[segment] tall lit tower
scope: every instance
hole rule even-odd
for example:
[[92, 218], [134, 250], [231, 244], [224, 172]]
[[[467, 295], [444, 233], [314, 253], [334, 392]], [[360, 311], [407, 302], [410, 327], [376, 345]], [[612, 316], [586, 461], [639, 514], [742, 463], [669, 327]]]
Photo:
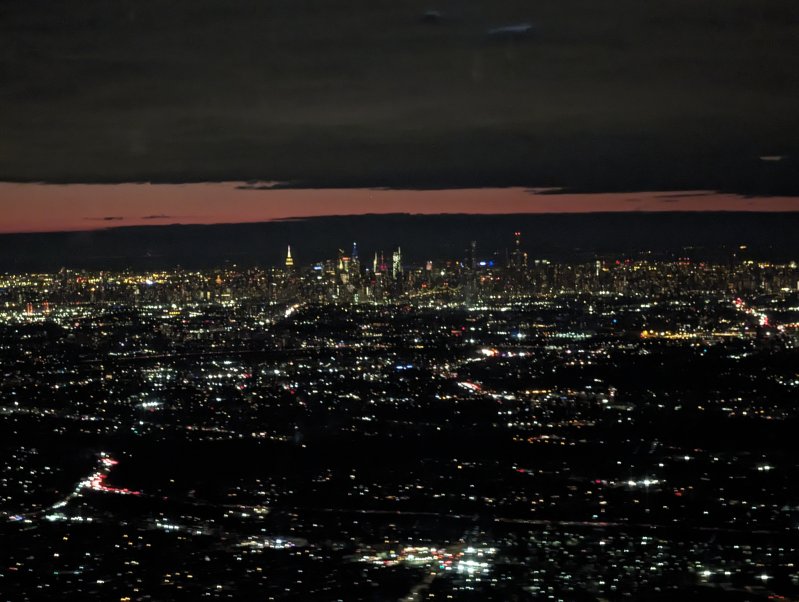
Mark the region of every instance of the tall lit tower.
[[360, 263], [358, 254], [357, 243], [353, 241], [352, 249], [352, 253], [350, 261], [350, 269], [354, 276], [358, 277], [360, 273]]
[[465, 264], [466, 268], [474, 270], [477, 266], [477, 240], [471, 240], [467, 252], [467, 256]]
[[294, 261], [291, 253], [291, 249], [290, 245], [288, 245], [286, 258], [285, 259], [285, 267], [288, 269], [293, 268], [294, 264]]
[[392, 259], [392, 276], [395, 280], [403, 273], [401, 248], [399, 246], [393, 254]]
[[514, 246], [510, 260], [510, 266], [514, 268], [519, 269], [526, 267], [527, 260], [526, 255], [521, 248], [521, 233], [517, 230], [514, 234]]

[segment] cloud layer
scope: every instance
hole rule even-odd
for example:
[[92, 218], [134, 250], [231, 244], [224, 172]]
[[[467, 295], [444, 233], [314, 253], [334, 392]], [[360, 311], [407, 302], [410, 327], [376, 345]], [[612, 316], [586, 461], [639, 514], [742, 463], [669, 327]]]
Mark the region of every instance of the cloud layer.
[[[423, 18], [429, 0], [338, 0], [334, 2], [170, 0], [76, 0], [56, 3], [31, 0], [5, 0], [0, 8], [0, 67], [5, 85], [0, 99], [0, 181], [235, 181], [290, 182], [289, 186], [437, 188], [472, 186], [552, 186], [584, 191], [716, 189], [752, 194], [798, 194], [799, 135], [799, 39], [793, 30], [799, 19], [799, 3], [780, 0], [667, 0], [644, 4], [640, 0], [531, 2], [519, 0], [443, 2], [436, 7], [445, 18], [433, 24]], [[521, 23], [534, 25], [531, 35], [493, 37], [488, 30]]]

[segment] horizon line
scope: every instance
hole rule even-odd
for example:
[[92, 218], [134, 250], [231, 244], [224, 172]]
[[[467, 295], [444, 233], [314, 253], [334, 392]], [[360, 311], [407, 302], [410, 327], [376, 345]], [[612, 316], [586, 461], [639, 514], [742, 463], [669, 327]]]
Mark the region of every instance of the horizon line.
[[[473, 218], [486, 217], [546, 217], [550, 216], [571, 217], [609, 215], [629, 216], [640, 215], [680, 215], [684, 216], [703, 215], [755, 215], [788, 216], [799, 215], [799, 208], [787, 210], [729, 209], [692, 209], [658, 210], [653, 209], [621, 210], [544, 211], [479, 213], [467, 212], [378, 212], [343, 214], [325, 214], [284, 217], [246, 221], [192, 222], [176, 222], [157, 224], [152, 223], [123, 225], [111, 225], [103, 227], [50, 230], [37, 230], [5, 231], [0, 228], [0, 237], [58, 234], [81, 234], [104, 233], [126, 230], [150, 230], [172, 228], [209, 228], [229, 226], [251, 226], [271, 224], [294, 223], [318, 220], [364, 218], [419, 217], [469, 217]], [[125, 218], [114, 218], [112, 221]]]
[[4, 207], [0, 234], [23, 234], [96, 231], [124, 227], [242, 224], [293, 221], [314, 218], [349, 217], [364, 215], [514, 215], [632, 213], [799, 213], [799, 196], [752, 197], [706, 190], [675, 190], [603, 193], [553, 192], [551, 188], [455, 188], [428, 190], [357, 188], [304, 189], [296, 188], [242, 188], [242, 182], [183, 184], [67, 184], [62, 185], [0, 182], [0, 202]]

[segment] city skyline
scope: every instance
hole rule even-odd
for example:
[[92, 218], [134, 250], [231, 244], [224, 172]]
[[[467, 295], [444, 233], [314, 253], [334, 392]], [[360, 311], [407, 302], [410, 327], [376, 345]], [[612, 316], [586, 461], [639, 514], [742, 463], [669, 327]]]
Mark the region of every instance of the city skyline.
[[170, 268], [178, 265], [189, 268], [207, 268], [230, 264], [248, 266], [284, 264], [286, 245], [291, 245], [297, 266], [329, 256], [336, 249], [348, 249], [355, 240], [364, 257], [370, 259], [373, 252], [402, 248], [403, 257], [415, 263], [433, 259], [461, 259], [465, 250], [475, 241], [481, 254], [510, 248], [512, 232], [523, 232], [523, 249], [537, 259], [562, 260], [616, 256], [684, 257], [715, 261], [736, 255], [744, 247], [748, 257], [762, 261], [793, 261], [799, 254], [799, 240], [793, 234], [799, 222], [799, 212], [637, 212], [504, 214], [478, 215], [460, 214], [375, 214], [304, 218], [252, 223], [110, 227], [87, 231], [7, 234], [0, 236], [0, 271], [56, 270], [62, 267], [77, 269]]

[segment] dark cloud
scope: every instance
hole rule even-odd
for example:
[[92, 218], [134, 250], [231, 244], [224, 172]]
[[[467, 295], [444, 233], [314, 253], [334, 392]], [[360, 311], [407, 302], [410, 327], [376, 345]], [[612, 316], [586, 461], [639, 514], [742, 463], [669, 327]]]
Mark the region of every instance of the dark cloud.
[[84, 220], [95, 221], [121, 221], [125, 219], [124, 217], [120, 216], [106, 216], [102, 217], [85, 217]]
[[655, 198], [662, 199], [667, 202], [674, 200], [675, 201], [679, 200], [679, 199], [703, 197], [716, 195], [718, 193], [711, 191], [703, 191], [701, 192], [671, 193], [667, 194], [656, 195]]
[[292, 188], [292, 183], [288, 182], [272, 181], [266, 182], [250, 181], [252, 182], [247, 182], [241, 185], [236, 186], [237, 189], [242, 190], [270, 190]]
[[[0, 104], [0, 179], [26, 181], [233, 181], [288, 182], [290, 186], [432, 188], [475, 186], [560, 187], [572, 191], [719, 190], [750, 194], [799, 193], [799, 38], [795, 34], [799, 3], [782, 0], [665, 0], [644, 4], [640, 0], [531, 2], [519, 0], [461, 1], [441, 9], [447, 18], [435, 26], [422, 22], [429, 0], [308, 2], [233, 0], [143, 0], [44, 2], [37, 0], [4, 0], [0, 6], [0, 71], [4, 80]], [[535, 35], [527, 39], [490, 40], [485, 32], [497, 26], [534, 23]], [[779, 152], [781, 161], [762, 161]]]
[[546, 187], [544, 188], [530, 188], [525, 191], [529, 194], [536, 195], [555, 195], [567, 192], [563, 188], [557, 187]]

